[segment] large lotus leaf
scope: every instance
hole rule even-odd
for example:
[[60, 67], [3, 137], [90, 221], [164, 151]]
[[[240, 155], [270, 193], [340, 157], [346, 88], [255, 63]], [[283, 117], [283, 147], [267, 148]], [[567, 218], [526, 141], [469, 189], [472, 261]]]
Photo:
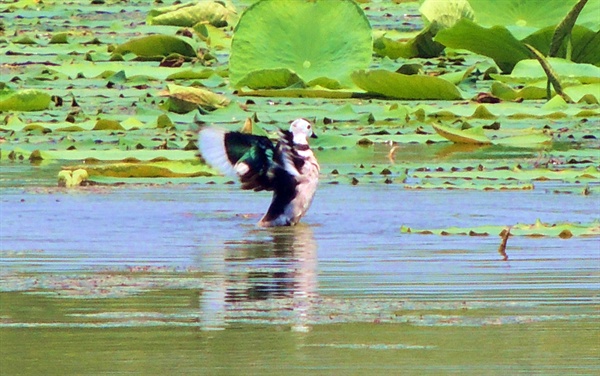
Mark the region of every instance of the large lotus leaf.
[[446, 80], [436, 77], [421, 75], [408, 75], [382, 70], [375, 70], [367, 71], [361, 70], [352, 74], [352, 78], [356, 84], [362, 89], [368, 92], [398, 99], [429, 99], [450, 100], [461, 99], [462, 97], [456, 86]]
[[[468, 0], [475, 14], [475, 19], [477, 23], [486, 26], [493, 26], [498, 25], [537, 29], [559, 24], [579, 0], [504, 0], [500, 1], [496, 0]], [[598, 21], [598, 14], [600, 14], [600, 2], [596, 1], [589, 1], [579, 16], [577, 22], [580, 25], [588, 26], [597, 30], [600, 24]]]
[[440, 29], [451, 27], [459, 20], [463, 18], [467, 18], [472, 20], [474, 16], [472, 8], [467, 0], [447, 0], [443, 1], [435, 0], [425, 0], [421, 5], [419, 9], [425, 21], [433, 25], [434, 32], [436, 32]]
[[38, 111], [47, 109], [51, 101], [51, 96], [44, 91], [33, 89], [27, 89], [15, 91], [7, 88], [2, 89], [4, 90], [0, 90], [0, 111]]
[[205, 22], [218, 27], [225, 26], [233, 20], [235, 20], [235, 10], [228, 7], [222, 3], [217, 1], [202, 1], [196, 4], [189, 3], [160, 8], [151, 10], [147, 18], [147, 23], [151, 25], [169, 25], [186, 27], [190, 27], [200, 22]]
[[148, 57], [155, 56], [167, 56], [174, 53], [189, 57], [196, 57], [196, 51], [188, 42], [180, 38], [172, 36], [156, 34], [133, 39], [120, 45], [115, 48], [114, 53], [124, 54], [128, 53], [132, 53], [138, 56]]
[[439, 31], [434, 40], [448, 47], [459, 49], [466, 49], [478, 54], [491, 57], [502, 71], [506, 72], [510, 72], [518, 61], [532, 57], [530, 51], [503, 26], [494, 26], [490, 28], [486, 28], [476, 24], [468, 19], [462, 19], [450, 28]]
[[[593, 64], [597, 65], [600, 64], [600, 32], [594, 32], [586, 27], [576, 25], [572, 30], [570, 40], [572, 48], [571, 55], [571, 60], [575, 62]], [[552, 26], [540, 30], [526, 37], [521, 41], [534, 47], [544, 55], [548, 54], [552, 41], [556, 27]], [[563, 43], [556, 56], [565, 58], [567, 55], [567, 43]]]
[[[562, 79], [567, 79], [576, 80], [582, 83], [600, 83], [600, 68], [590, 64], [580, 64], [559, 58], [547, 58], [548, 62], [556, 73]], [[511, 74], [506, 76], [491, 74], [494, 79], [505, 82], [522, 83], [533, 82], [547, 79], [547, 75], [537, 60], [533, 59], [525, 59], [516, 64]]]
[[330, 1], [326, 0], [301, 1], [281, 0], [262, 0], [249, 7], [242, 16], [234, 32], [229, 63], [231, 84], [238, 87], [245, 76], [256, 70], [287, 68], [307, 82], [320, 77], [328, 77], [339, 81], [343, 84], [351, 84], [350, 75], [353, 71], [366, 68], [371, 61], [372, 47], [371, 27], [368, 20], [360, 7], [351, 0]]

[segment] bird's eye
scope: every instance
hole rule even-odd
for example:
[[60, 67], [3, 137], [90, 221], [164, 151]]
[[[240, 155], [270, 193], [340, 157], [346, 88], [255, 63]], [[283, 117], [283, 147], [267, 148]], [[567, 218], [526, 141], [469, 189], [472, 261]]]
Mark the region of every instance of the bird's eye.
[[311, 129], [311, 126], [309, 125], [308, 124], [307, 129]]

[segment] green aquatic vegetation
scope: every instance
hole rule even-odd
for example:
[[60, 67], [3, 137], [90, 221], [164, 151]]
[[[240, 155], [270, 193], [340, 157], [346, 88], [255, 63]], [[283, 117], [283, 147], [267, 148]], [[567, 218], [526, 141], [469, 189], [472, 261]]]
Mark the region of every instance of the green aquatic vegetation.
[[231, 3], [224, 3], [217, 1], [204, 1], [197, 3], [185, 3], [151, 9], [146, 20], [149, 25], [166, 25], [191, 27], [197, 24], [205, 22], [218, 27], [229, 25], [233, 25], [237, 22], [236, 12]]
[[75, 187], [82, 185], [89, 177], [87, 170], [83, 169], [77, 169], [72, 171], [70, 170], [62, 170], [58, 175], [58, 187], [66, 187], [68, 188]]
[[196, 53], [195, 48], [191, 45], [189, 41], [177, 37], [166, 35], [150, 35], [142, 37], [136, 38], [119, 45], [113, 50], [113, 54], [126, 55], [124, 54], [132, 53], [140, 57], [154, 57], [159, 56], [164, 57], [173, 54], [177, 54], [188, 57], [196, 57]]
[[[510, 75], [493, 74], [492, 61], [473, 54], [450, 51], [442, 58], [408, 61], [371, 58], [371, 24], [379, 36], [415, 35], [424, 28], [421, 18], [408, 19], [411, 30], [389, 30], [396, 23], [384, 15], [404, 9], [404, 5], [388, 4], [370, 7], [341, 2], [335, 5], [316, 1], [306, 6], [349, 11], [361, 26], [346, 36], [365, 43], [343, 47], [340, 63], [303, 66], [307, 59], [299, 56], [301, 68], [255, 68], [237, 77], [246, 80], [243, 88], [236, 89], [229, 70], [231, 28], [199, 24], [192, 29], [154, 24], [119, 25], [102, 17], [85, 18], [94, 6], [56, 13], [71, 16], [93, 28], [91, 33], [75, 31], [61, 18], [46, 19], [51, 33], [37, 36], [33, 27], [39, 16], [27, 11], [22, 18], [10, 11], [5, 14], [8, 24], [23, 24], [23, 34], [36, 39], [37, 46], [8, 44], [0, 46], [0, 51], [8, 56], [7, 75], [13, 93], [29, 89], [50, 95], [49, 105], [38, 111], [7, 110], [0, 124], [3, 140], [0, 156], [2, 163], [32, 162], [41, 166], [79, 165], [81, 161], [101, 161], [106, 164], [136, 159], [147, 161], [160, 157], [184, 163], [195, 160], [194, 134], [199, 124], [214, 124], [236, 131], [248, 117], [256, 120], [252, 126], [273, 135], [276, 128], [285, 128], [291, 119], [304, 116], [314, 122], [320, 138], [311, 143], [325, 165], [338, 170], [342, 183], [356, 177], [363, 183], [370, 177], [355, 166], [375, 164], [373, 182], [386, 182], [377, 174], [391, 163], [404, 164], [398, 169], [391, 168], [395, 183], [405, 168], [411, 169], [411, 155], [404, 152], [414, 146], [437, 151], [420, 155], [435, 166], [444, 165], [444, 158], [482, 159], [498, 158], [511, 167], [521, 163], [523, 171], [533, 170], [516, 158], [545, 151], [557, 156], [560, 149], [565, 161], [573, 158], [576, 149], [589, 150], [576, 159], [597, 161], [592, 151], [597, 143], [593, 130], [599, 117], [597, 67], [550, 58], [565, 91], [577, 103], [569, 104], [557, 97], [543, 103], [546, 76], [534, 59], [520, 61]], [[275, 45], [274, 53], [281, 54], [281, 34], [271, 32], [275, 25], [285, 26], [290, 21], [273, 13], [274, 18], [260, 34], [253, 22], [237, 27], [235, 39], [250, 44], [259, 34], [262, 42]], [[108, 7], [106, 18], [120, 12], [136, 18], [147, 15], [154, 20], [163, 15], [182, 19], [192, 14], [190, 3], [146, 11], [125, 2]], [[111, 61], [110, 51], [126, 52], [125, 46], [139, 48], [140, 55], [171, 54], [178, 44], [188, 56], [179, 67], [169, 67], [141, 56], [127, 61]], [[248, 19], [259, 18], [261, 6], [283, 8], [278, 2], [261, 2], [247, 9]], [[548, 33], [540, 29], [527, 41], [535, 45], [550, 44]], [[338, 35], [347, 26], [329, 22], [325, 31]], [[571, 37], [594, 43], [576, 24]], [[340, 78], [327, 72], [343, 73], [353, 89], [340, 89]], [[329, 37], [321, 59], [338, 50]], [[502, 100], [498, 103], [483, 103], [488, 93]], [[460, 135], [462, 142], [475, 142], [473, 146], [451, 142]], [[53, 9], [54, 2], [39, 5], [44, 9]], [[415, 183], [442, 184], [432, 179]], [[215, 56], [209, 65], [203, 54]], [[536, 175], [521, 181], [528, 185]], [[437, 133], [443, 128], [450, 139]], [[311, 14], [296, 10], [304, 18]], [[359, 65], [345, 65], [346, 59]], [[577, 179], [577, 171], [567, 181]], [[161, 41], [180, 41], [173, 45]], [[301, 43], [302, 33], [294, 43]], [[450, 21], [444, 27], [454, 27]]]
[[[238, 88], [249, 82], [255, 87], [259, 87], [261, 78], [264, 82], [263, 87], [284, 87], [288, 83], [307, 83], [315, 79], [328, 78], [318, 82], [322, 85], [325, 81], [330, 85], [335, 81], [340, 82], [334, 86], [351, 84], [350, 75], [353, 71], [366, 68], [370, 62], [372, 49], [371, 27], [362, 9], [352, 1], [346, 0], [334, 2], [318, 0], [310, 2], [299, 2], [290, 7], [287, 2], [269, 1], [259, 1], [248, 8], [242, 15], [234, 31], [229, 62], [231, 85]], [[282, 74], [282, 70], [287, 70], [290, 74]], [[290, 80], [295, 74], [298, 79]]]
[[[188, 161], [160, 161], [138, 162], [136, 161], [106, 164], [106, 163], [91, 165], [93, 166], [73, 166], [73, 178], [75, 178], [75, 172], [82, 170], [86, 171], [92, 181], [96, 176], [104, 177], [127, 178], [182, 178], [191, 177], [210, 176], [215, 175], [215, 171], [205, 165], [193, 160]], [[65, 170], [59, 173], [59, 179]]]
[[600, 236], [600, 222], [582, 223], [571, 223], [570, 222], [549, 224], [538, 220], [533, 224], [527, 224], [517, 223], [513, 225], [487, 225], [464, 228], [453, 227], [441, 229], [414, 229], [406, 226], [402, 226], [400, 231], [403, 233], [409, 233], [431, 235], [438, 235], [447, 236], [451, 235], [474, 236], [497, 236], [510, 229], [510, 235], [514, 236], [537, 237], [558, 237], [562, 239], [568, 239], [574, 237], [596, 237]]
[[[548, 52], [550, 48], [549, 42], [553, 35], [555, 27], [549, 27], [521, 39], [515, 36], [509, 29], [504, 26], [496, 24], [488, 28], [467, 19], [462, 19], [450, 28], [442, 30], [437, 34], [434, 40], [448, 47], [459, 49], [467, 49], [475, 53], [492, 58], [503, 72], [510, 73], [518, 62], [532, 57], [531, 53], [524, 44], [529, 44], [541, 51]], [[598, 64], [600, 56], [597, 52], [600, 42], [592, 30], [580, 26], [574, 29], [572, 41], [573, 45], [573, 52], [570, 57], [574, 62]], [[566, 49], [561, 49], [560, 57], [566, 57]]]
[[207, 89], [199, 87], [186, 87], [173, 84], [167, 85], [169, 101], [164, 104], [164, 108], [170, 111], [178, 113], [186, 113], [200, 108], [205, 111], [210, 111], [228, 106], [230, 102], [229, 98], [223, 95], [215, 93]]
[[461, 99], [462, 97], [456, 86], [444, 79], [422, 75], [408, 75], [382, 70], [377, 70], [365, 71], [361, 70], [353, 73], [352, 78], [357, 86], [372, 94], [385, 96], [390, 98], [403, 99], [425, 99], [452, 100]]
[[[520, 134], [507, 137], [492, 139], [485, 134], [483, 126], [479, 127], [472, 127], [464, 130], [453, 128], [439, 124], [431, 124], [436, 132], [443, 137], [455, 143], [486, 145], [494, 144], [498, 145], [522, 147], [539, 147], [552, 143], [552, 137], [546, 133], [530, 129], [526, 130]], [[493, 133], [493, 130], [487, 133]]]
[[0, 91], [0, 111], [39, 111], [47, 109], [50, 105], [51, 101], [51, 96], [46, 90], [32, 89], [13, 90], [5, 86]]

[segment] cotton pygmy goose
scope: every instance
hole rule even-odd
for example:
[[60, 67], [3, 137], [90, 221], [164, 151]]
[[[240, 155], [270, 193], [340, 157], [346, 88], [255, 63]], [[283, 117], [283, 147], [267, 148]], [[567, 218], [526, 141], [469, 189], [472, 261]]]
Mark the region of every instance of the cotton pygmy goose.
[[206, 127], [199, 131], [199, 147], [202, 157], [212, 166], [229, 175], [237, 175], [240, 179], [242, 189], [262, 190], [273, 191], [273, 197], [270, 207], [258, 224], [263, 227], [296, 225], [309, 208], [317, 188], [320, 168], [316, 159], [308, 144], [308, 137], [316, 138], [310, 122], [304, 119], [296, 119], [291, 124], [289, 131], [279, 130], [279, 140], [275, 145], [267, 137], [227, 131], [213, 127]]

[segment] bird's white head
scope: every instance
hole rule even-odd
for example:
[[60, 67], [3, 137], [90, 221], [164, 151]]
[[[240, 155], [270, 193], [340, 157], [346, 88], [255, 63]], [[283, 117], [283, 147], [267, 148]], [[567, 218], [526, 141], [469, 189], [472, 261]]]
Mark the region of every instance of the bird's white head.
[[295, 120], [291, 124], [290, 131], [293, 135], [295, 144], [307, 144], [307, 138], [310, 137], [314, 138], [318, 137], [314, 134], [312, 124], [304, 118], [300, 118]]

